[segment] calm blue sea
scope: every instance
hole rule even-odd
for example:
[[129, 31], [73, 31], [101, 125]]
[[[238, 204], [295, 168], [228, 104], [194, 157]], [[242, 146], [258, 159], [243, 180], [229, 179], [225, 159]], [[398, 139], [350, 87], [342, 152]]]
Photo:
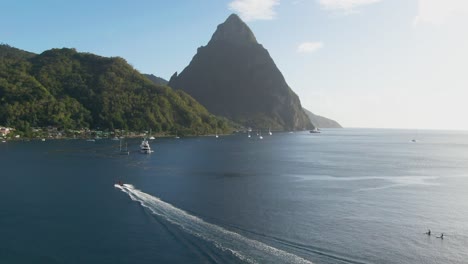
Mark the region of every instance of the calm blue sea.
[[[379, 263], [468, 263], [468, 132], [408, 130], [344, 129], [329, 129], [320, 134], [302, 132], [265, 135], [263, 140], [243, 134], [229, 136], [156, 139], [150, 143], [155, 151], [152, 155], [138, 154], [139, 139], [128, 140], [130, 156], [118, 155], [119, 142], [105, 139], [89, 142], [82, 140], [58, 140], [0, 143], [0, 263], [290, 263]], [[430, 227], [433, 236], [423, 235]], [[126, 184], [122, 187], [114, 184], [120, 180]], [[435, 237], [444, 232], [444, 240]]]

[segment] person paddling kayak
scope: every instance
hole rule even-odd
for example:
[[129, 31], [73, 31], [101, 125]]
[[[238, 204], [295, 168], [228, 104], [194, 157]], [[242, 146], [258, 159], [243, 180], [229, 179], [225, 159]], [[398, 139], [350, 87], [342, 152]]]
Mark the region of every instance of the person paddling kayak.
[[429, 228], [428, 230], [425, 234], [429, 236], [431, 235], [431, 230]]

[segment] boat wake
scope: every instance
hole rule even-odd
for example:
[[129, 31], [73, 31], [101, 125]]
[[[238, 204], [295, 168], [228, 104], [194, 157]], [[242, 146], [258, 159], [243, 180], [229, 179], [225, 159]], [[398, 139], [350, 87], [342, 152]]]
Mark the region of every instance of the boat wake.
[[250, 263], [304, 263], [312, 264], [312, 262], [293, 254], [252, 239], [243, 236], [237, 233], [207, 222], [157, 198], [141, 191], [128, 184], [120, 185], [116, 183], [115, 187], [128, 194], [130, 198], [148, 209], [154, 214], [162, 218], [179, 227], [183, 230], [193, 235], [211, 243], [221, 250], [229, 252], [241, 260]]
[[355, 191], [365, 191], [386, 189], [396, 187], [402, 187], [416, 185], [420, 185], [435, 186], [440, 184], [436, 181], [440, 178], [439, 177], [433, 176], [363, 176], [343, 177], [339, 177], [324, 175], [291, 175], [299, 181], [339, 181], [343, 182], [352, 181], [380, 181], [385, 182], [391, 184], [386, 184], [374, 187], [364, 188], [359, 189]]

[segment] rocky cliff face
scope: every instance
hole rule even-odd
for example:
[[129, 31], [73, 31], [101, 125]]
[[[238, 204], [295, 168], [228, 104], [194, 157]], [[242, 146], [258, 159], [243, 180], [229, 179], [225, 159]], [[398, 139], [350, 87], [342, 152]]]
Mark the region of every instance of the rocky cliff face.
[[289, 87], [282, 74], [265, 48], [257, 42], [255, 37], [251, 30], [238, 16], [233, 14], [224, 23], [219, 25], [208, 44], [204, 47], [200, 47], [190, 63], [179, 75], [175, 74], [169, 82], [169, 86], [177, 89], [181, 89], [188, 93], [202, 104], [212, 113], [226, 117], [245, 126], [256, 128], [266, 128], [286, 130], [313, 129], [312, 124], [302, 108], [299, 98]]

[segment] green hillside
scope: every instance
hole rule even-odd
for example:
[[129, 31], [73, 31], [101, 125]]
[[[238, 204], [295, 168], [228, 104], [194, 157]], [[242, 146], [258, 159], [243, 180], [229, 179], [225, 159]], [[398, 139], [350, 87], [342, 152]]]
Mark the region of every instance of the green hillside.
[[107, 58], [88, 53], [80, 53], [73, 49], [52, 49], [37, 55], [5, 45], [0, 45], [0, 124], [10, 126], [26, 132], [33, 127], [55, 126], [63, 129], [98, 128], [103, 130], [121, 129], [139, 131], [151, 129], [155, 132], [173, 132], [177, 130], [180, 134], [201, 134], [214, 133], [215, 129], [225, 132], [230, 129], [227, 122], [210, 114], [204, 107], [183, 91], [175, 91], [167, 86], [155, 84], [131, 67], [124, 59], [117, 57]]

